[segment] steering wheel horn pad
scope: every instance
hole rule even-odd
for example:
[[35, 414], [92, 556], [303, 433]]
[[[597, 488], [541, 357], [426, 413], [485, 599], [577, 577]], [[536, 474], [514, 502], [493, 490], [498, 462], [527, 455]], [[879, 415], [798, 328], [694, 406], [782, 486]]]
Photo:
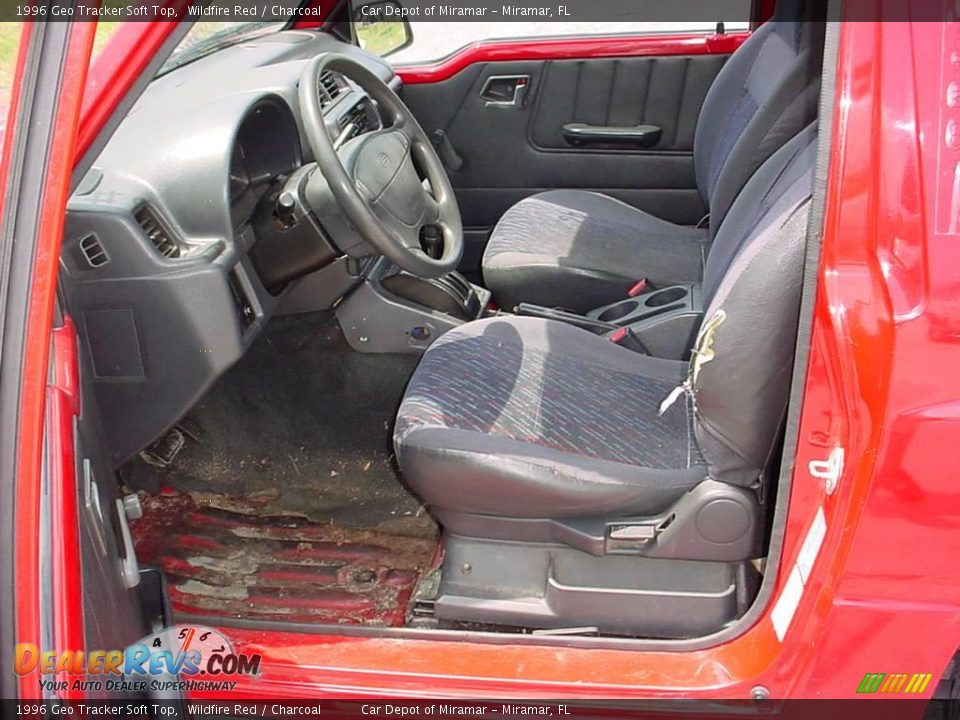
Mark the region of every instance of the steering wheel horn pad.
[[355, 156], [353, 174], [355, 184], [373, 205], [380, 206], [396, 219], [411, 228], [418, 223], [428, 224], [424, 219], [425, 200], [420, 181], [410, 156], [409, 145], [404, 135], [394, 132], [382, 132], [367, 138]]

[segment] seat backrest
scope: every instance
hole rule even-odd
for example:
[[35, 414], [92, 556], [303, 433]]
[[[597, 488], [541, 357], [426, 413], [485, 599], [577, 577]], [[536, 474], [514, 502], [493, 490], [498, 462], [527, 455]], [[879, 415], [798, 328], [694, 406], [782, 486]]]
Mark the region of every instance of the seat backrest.
[[711, 228], [719, 227], [737, 196], [749, 178], [777, 149], [816, 118], [819, 98], [824, 28], [824, 22], [798, 22], [781, 18], [799, 18], [813, 12], [813, 1], [799, 5], [781, 0], [774, 19], [760, 27], [730, 58], [716, 78], [706, 96], [697, 123], [693, 150], [697, 187], [710, 214]]
[[755, 484], [775, 438], [788, 399], [798, 323], [809, 211], [817, 146], [816, 122], [793, 138], [768, 160], [743, 189], [717, 233], [713, 251], [708, 256], [703, 287], [706, 309], [690, 364], [690, 386], [695, 407], [695, 428], [698, 442], [713, 479], [740, 485]]

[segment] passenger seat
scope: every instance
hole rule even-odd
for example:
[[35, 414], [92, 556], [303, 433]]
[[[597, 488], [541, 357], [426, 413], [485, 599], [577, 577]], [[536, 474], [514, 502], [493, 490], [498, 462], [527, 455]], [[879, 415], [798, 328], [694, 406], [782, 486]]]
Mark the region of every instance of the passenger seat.
[[584, 312], [621, 299], [638, 280], [646, 279], [651, 286], [698, 281], [716, 232], [741, 189], [767, 158], [816, 118], [819, 97], [824, 23], [794, 21], [815, 16], [810, 3], [780, 0], [774, 19], [759, 28], [729, 59], [708, 91], [697, 123], [693, 151], [696, 185], [709, 212], [709, 228], [675, 225], [605, 195], [583, 190], [556, 190], [533, 195], [510, 208], [499, 221], [486, 248], [482, 264], [484, 281], [499, 305], [508, 310], [523, 302]]
[[427, 350], [408, 384], [397, 418], [394, 439], [397, 460], [405, 480], [443, 527], [444, 564], [433, 609], [438, 619], [524, 627], [582, 628], [650, 637], [693, 637], [718, 631], [741, 615], [756, 586], [751, 559], [763, 555], [765, 503], [772, 488], [764, 470], [773, 455], [790, 392], [802, 290], [811, 198], [818, 147], [815, 123], [784, 145], [752, 177], [725, 220], [708, 261], [703, 284], [705, 314], [687, 363], [632, 352], [592, 332], [553, 320], [505, 315], [469, 322], [443, 335]]

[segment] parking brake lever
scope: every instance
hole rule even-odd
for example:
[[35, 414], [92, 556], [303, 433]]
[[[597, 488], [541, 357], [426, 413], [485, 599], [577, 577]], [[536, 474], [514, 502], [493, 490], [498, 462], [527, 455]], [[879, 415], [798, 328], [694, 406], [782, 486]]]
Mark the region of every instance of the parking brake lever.
[[436, 149], [441, 160], [448, 170], [453, 171], [458, 171], [463, 168], [464, 163], [462, 158], [457, 152], [443, 129], [437, 129], [431, 133], [430, 138]]
[[571, 312], [554, 308], [550, 308], [528, 303], [521, 303], [516, 306], [515, 311], [516, 315], [537, 317], [562, 321], [575, 326], [592, 331], [598, 334], [602, 334], [620, 328], [616, 324], [591, 318]]

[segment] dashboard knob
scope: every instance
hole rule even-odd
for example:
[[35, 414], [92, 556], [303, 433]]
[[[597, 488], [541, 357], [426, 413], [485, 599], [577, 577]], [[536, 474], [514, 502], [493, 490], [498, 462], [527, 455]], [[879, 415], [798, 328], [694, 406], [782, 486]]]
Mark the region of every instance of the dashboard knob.
[[292, 214], [296, 206], [296, 199], [293, 193], [289, 191], [284, 191], [280, 193], [277, 202], [277, 207], [278, 213], [286, 215]]
[[286, 190], [281, 192], [276, 201], [275, 215], [282, 225], [288, 227], [294, 224], [296, 220], [295, 216], [295, 212], [297, 205], [296, 196], [291, 192]]

